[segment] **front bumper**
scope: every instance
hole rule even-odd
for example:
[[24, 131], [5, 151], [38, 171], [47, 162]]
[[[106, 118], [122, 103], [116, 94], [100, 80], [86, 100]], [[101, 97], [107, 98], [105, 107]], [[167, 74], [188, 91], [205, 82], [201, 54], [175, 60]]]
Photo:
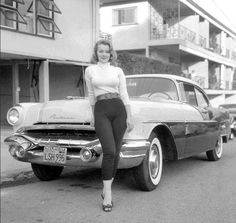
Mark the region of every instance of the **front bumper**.
[[[36, 139], [24, 134], [17, 134], [17, 133], [7, 138], [3, 141], [9, 145], [9, 151], [12, 156], [17, 160], [25, 162], [35, 163], [48, 165], [63, 166], [86, 167], [91, 167], [100, 168], [102, 160], [102, 150], [101, 145], [98, 139], [92, 141], [82, 140], [67, 140], [69, 139], [50, 140]], [[120, 156], [120, 160], [118, 168], [131, 168], [139, 165], [145, 157], [147, 149], [149, 148], [150, 144], [147, 140], [130, 140], [124, 142], [121, 149]], [[44, 148], [47, 147], [67, 148], [66, 161], [65, 163], [49, 162], [44, 160]]]

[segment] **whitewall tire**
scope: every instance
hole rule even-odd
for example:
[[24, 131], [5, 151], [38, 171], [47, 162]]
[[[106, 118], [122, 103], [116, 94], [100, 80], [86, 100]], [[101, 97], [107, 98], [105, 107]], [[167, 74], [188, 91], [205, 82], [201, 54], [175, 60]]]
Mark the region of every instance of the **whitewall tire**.
[[150, 191], [155, 189], [158, 185], [161, 179], [163, 166], [163, 159], [162, 146], [160, 141], [155, 133], [152, 133], [149, 139], [150, 143], [150, 146], [146, 153], [146, 155], [143, 161], [139, 166], [134, 169], [134, 175], [136, 182], [138, 186], [141, 190]]

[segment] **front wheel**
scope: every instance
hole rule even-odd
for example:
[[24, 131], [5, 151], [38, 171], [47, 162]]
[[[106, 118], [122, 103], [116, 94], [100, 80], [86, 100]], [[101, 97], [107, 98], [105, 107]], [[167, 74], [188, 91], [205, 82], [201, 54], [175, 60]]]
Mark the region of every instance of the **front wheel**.
[[223, 150], [223, 140], [221, 136], [219, 136], [214, 149], [206, 152], [206, 154], [208, 158], [209, 161], [215, 161], [219, 160], [222, 156]]
[[64, 167], [60, 166], [53, 166], [43, 165], [31, 163], [31, 166], [34, 173], [39, 180], [44, 181], [48, 181], [56, 179], [60, 176], [62, 172]]
[[152, 133], [149, 139], [150, 143], [150, 146], [146, 153], [146, 155], [143, 161], [139, 166], [134, 169], [134, 177], [138, 186], [141, 190], [148, 191], [154, 190], [158, 185], [160, 181], [162, 173], [163, 163], [162, 147], [160, 141], [155, 133]]

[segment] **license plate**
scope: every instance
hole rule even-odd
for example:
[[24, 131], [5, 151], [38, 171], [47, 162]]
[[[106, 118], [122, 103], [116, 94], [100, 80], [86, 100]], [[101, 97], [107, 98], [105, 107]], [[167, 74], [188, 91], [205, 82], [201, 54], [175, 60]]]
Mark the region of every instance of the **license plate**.
[[66, 162], [67, 148], [60, 147], [54, 146], [52, 147], [44, 147], [44, 155], [43, 160], [46, 162], [57, 163], [61, 164], [65, 164]]

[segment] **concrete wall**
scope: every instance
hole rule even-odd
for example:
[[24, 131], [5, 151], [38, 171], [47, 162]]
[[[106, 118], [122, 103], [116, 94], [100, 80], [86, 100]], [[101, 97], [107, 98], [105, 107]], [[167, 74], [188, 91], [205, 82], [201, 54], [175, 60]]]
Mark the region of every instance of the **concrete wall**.
[[14, 32], [6, 30], [1, 30], [1, 51], [3, 52], [21, 55], [45, 58], [65, 59], [72, 60], [83, 61], [88, 62], [90, 59], [92, 50], [94, 45], [93, 34], [94, 30], [92, 29], [94, 21], [93, 12], [93, 6], [94, 0], [70, 0], [69, 2], [64, 0], [55, 0], [55, 2], [62, 12], [62, 14], [55, 13], [55, 17], [54, 21], [61, 30], [62, 34], [55, 34], [55, 40], [27, 34]]
[[[130, 49], [138, 49], [145, 48], [149, 39], [149, 11], [150, 7], [148, 3], [146, 2], [139, 2], [141, 3], [127, 4], [116, 6], [112, 6], [102, 7], [100, 10], [100, 19], [101, 29], [102, 31], [113, 35], [113, 42], [114, 48], [117, 50]], [[137, 24], [129, 25], [112, 26], [112, 13], [113, 9], [131, 7], [133, 6], [137, 6], [137, 20], [138, 18]]]

